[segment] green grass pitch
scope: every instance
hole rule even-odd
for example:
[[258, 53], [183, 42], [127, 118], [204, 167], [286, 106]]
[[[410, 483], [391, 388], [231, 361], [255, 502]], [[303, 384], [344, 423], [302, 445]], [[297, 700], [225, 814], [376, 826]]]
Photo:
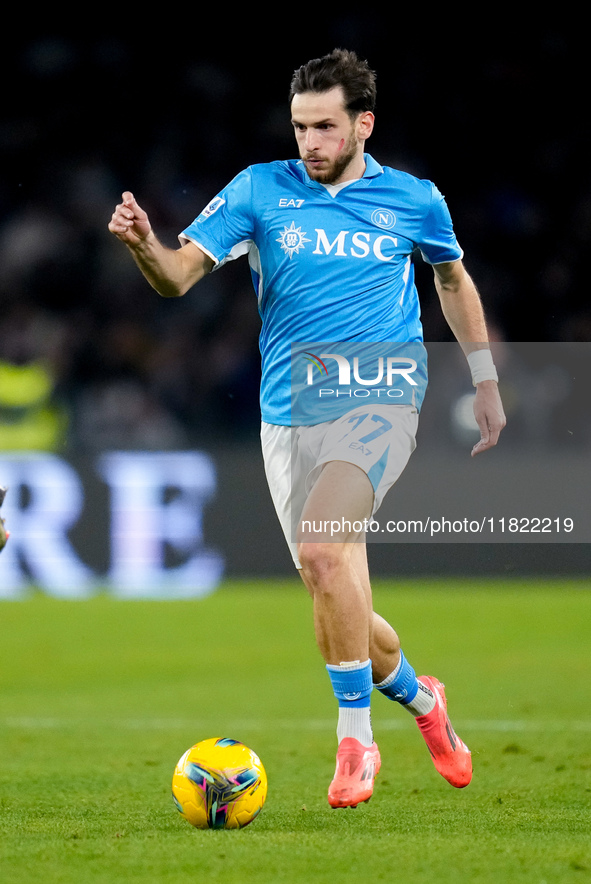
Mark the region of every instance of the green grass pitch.
[[[411, 715], [376, 693], [373, 699], [373, 722], [383, 761], [372, 801], [354, 810], [334, 811], [327, 804], [326, 791], [334, 769], [336, 704], [313, 638], [309, 598], [296, 582], [233, 582], [200, 601], [123, 602], [104, 595], [84, 602], [62, 602], [41, 596], [0, 604], [0, 881], [19, 882], [125, 882], [323, 884], [390, 882], [578, 884], [591, 880], [591, 706], [590, 651], [591, 595], [587, 582], [378, 582], [375, 591], [375, 607], [397, 626], [407, 655], [419, 673], [435, 674], [446, 683], [452, 721], [473, 752], [474, 780], [466, 790], [455, 791], [437, 775]], [[268, 803], [252, 825], [241, 831], [195, 831], [178, 815], [169, 792], [173, 767], [183, 751], [198, 740], [219, 735], [243, 740], [261, 756], [269, 777]]]

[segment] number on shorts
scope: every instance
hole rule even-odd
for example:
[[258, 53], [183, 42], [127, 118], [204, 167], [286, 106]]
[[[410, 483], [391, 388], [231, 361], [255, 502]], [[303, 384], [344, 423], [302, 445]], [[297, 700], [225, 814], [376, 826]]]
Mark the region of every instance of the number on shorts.
[[375, 422], [381, 424], [382, 426], [365, 436], [359, 440], [363, 444], [367, 444], [388, 430], [392, 429], [392, 423], [380, 415], [374, 414], [371, 419]]
[[[358, 440], [363, 444], [367, 444], [392, 428], [392, 423], [382, 416], [377, 414], [373, 414], [370, 419], [374, 422], [382, 425]], [[362, 414], [351, 417], [348, 422], [354, 424], [351, 430], [345, 436], [357, 429], [361, 424], [370, 415], [367, 413]]]

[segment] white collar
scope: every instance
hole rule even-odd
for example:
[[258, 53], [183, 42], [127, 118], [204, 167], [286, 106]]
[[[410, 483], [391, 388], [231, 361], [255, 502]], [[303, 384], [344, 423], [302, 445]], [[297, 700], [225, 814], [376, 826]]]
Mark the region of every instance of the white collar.
[[322, 184], [333, 197], [337, 195], [342, 189], [352, 184], [359, 179], [353, 179], [348, 181], [342, 182], [338, 184]]

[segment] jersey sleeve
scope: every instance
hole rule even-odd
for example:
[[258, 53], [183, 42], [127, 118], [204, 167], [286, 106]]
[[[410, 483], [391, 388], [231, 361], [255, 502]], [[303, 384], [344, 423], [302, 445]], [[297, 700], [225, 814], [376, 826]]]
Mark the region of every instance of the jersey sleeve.
[[457, 241], [448, 207], [443, 196], [435, 185], [431, 183], [431, 200], [422, 225], [420, 240], [418, 244], [424, 260], [431, 265], [455, 261], [461, 259], [464, 253]]
[[210, 256], [217, 266], [246, 252], [254, 237], [254, 227], [252, 213], [252, 174], [250, 169], [246, 169], [235, 177], [203, 210], [195, 219], [179, 236], [180, 243], [193, 242]]

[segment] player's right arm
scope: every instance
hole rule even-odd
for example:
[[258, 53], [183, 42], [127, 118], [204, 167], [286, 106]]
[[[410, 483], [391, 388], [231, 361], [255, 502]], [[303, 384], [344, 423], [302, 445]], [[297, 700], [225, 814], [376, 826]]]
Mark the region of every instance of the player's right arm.
[[167, 247], [158, 240], [151, 226], [147, 213], [140, 207], [132, 193], [124, 191], [121, 204], [117, 205], [107, 229], [127, 246], [140, 270], [152, 287], [163, 297], [178, 297], [183, 295], [202, 278], [213, 269], [214, 261], [196, 245], [191, 242], [176, 250]]

